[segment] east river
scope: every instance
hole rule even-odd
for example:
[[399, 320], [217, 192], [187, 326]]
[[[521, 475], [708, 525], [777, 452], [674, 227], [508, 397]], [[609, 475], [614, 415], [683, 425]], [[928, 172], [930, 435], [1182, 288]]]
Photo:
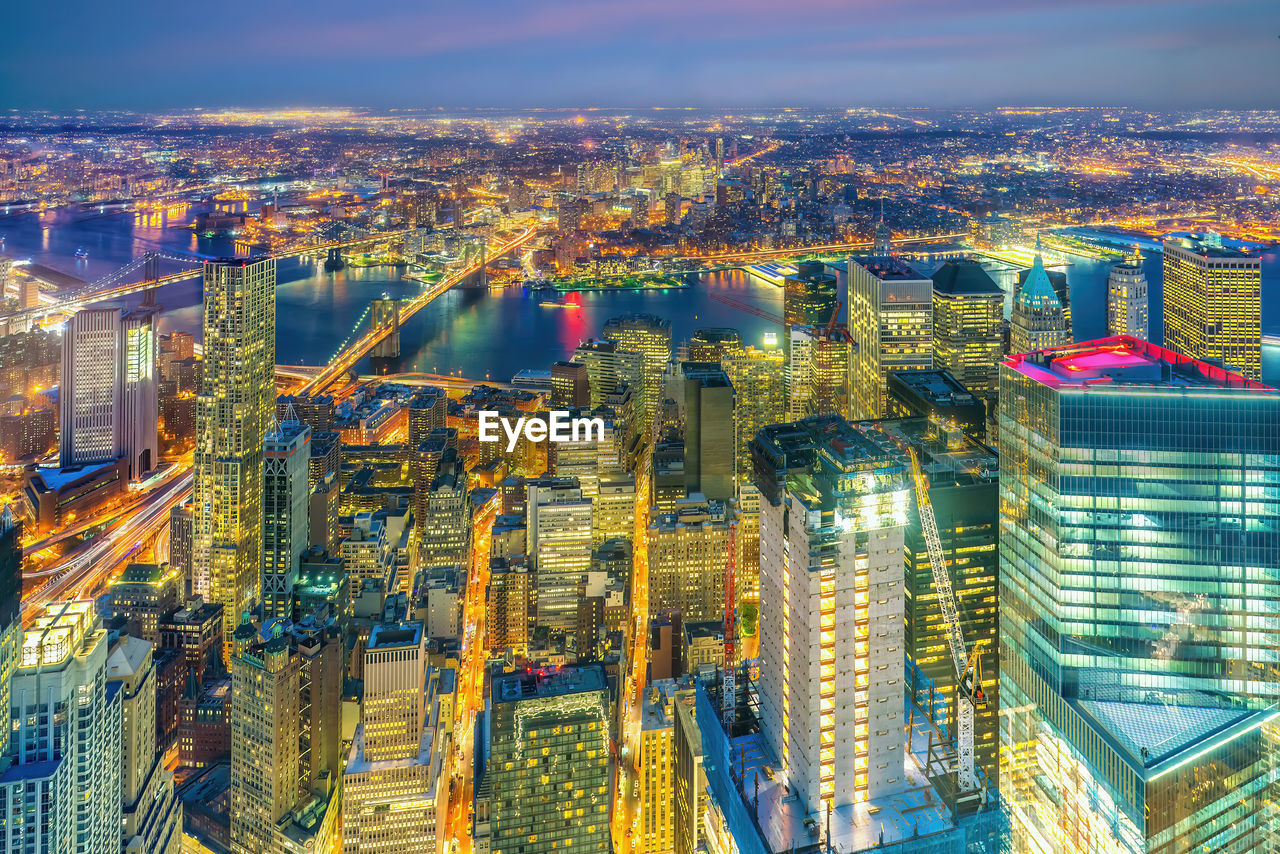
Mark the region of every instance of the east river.
[[[747, 343], [761, 344], [765, 332], [779, 329], [769, 321], [712, 299], [711, 294], [720, 290], [781, 315], [781, 290], [739, 271], [705, 275], [693, 287], [636, 291], [583, 291], [564, 298], [565, 307], [543, 305], [549, 297], [518, 287], [497, 291], [457, 287], [414, 316], [402, 330], [402, 357], [392, 370], [428, 372], [507, 381], [522, 368], [545, 368], [568, 355], [579, 342], [599, 333], [606, 319], [625, 312], [648, 312], [670, 319], [676, 343], [702, 326], [733, 326], [742, 332]], [[158, 217], [142, 219], [129, 212], [64, 210], [42, 216], [31, 212], [4, 215], [0, 208], [0, 254], [41, 264], [88, 281], [96, 280], [149, 251], [168, 249], [204, 255], [231, 255], [229, 238], [204, 238]], [[385, 294], [408, 297], [418, 293], [421, 286], [391, 267], [352, 268], [328, 273], [315, 261], [288, 259], [278, 267], [277, 320], [277, 361], [282, 364], [313, 365], [327, 361], [345, 340], [372, 298]], [[1105, 289], [1109, 263], [1076, 258], [1067, 271], [1076, 339], [1085, 340], [1105, 334]], [[163, 288], [157, 300], [163, 305], [161, 329], [200, 333], [200, 281], [195, 280]], [[1280, 285], [1280, 252], [1263, 253], [1263, 332], [1280, 336], [1280, 301], [1271, 297]], [[1152, 252], [1144, 264], [1150, 284], [1152, 338], [1158, 342], [1162, 325], [1160, 256]], [[1264, 346], [1263, 367], [1265, 381], [1280, 384], [1280, 346]], [[1011, 270], [992, 270], [996, 281], [1009, 292], [1017, 277]], [[916, 264], [921, 273], [930, 274], [937, 264]], [[75, 255], [82, 248], [88, 259]]]

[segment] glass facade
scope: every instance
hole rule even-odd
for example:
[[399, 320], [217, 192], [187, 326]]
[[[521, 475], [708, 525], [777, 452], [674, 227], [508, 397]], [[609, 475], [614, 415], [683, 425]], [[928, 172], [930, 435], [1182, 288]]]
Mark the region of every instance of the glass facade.
[[1000, 495], [1002, 790], [1013, 806], [1015, 829], [1030, 850], [1166, 851], [1254, 849], [1201, 845], [1220, 811], [1211, 789], [1225, 785], [1244, 804], [1242, 817], [1259, 833], [1260, 811], [1274, 782], [1262, 736], [1222, 738], [1267, 711], [1280, 690], [1280, 391], [1130, 337], [1116, 337], [1006, 360], [1000, 369]]

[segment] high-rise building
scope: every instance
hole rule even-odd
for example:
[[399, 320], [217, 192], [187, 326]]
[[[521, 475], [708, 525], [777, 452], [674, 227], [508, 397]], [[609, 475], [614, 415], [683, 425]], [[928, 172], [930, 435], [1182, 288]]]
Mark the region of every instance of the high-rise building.
[[590, 405], [590, 384], [586, 365], [580, 362], [566, 361], [555, 361], [551, 367], [551, 385], [552, 389], [551, 406], [555, 408], [564, 409], [572, 407], [586, 407]]
[[1107, 305], [1107, 331], [1109, 335], [1128, 335], [1145, 340], [1149, 339], [1149, 316], [1148, 283], [1142, 265], [1142, 254], [1135, 249], [1134, 256], [1117, 263], [1113, 266], [1108, 278]]
[[626, 350], [613, 341], [588, 340], [576, 347], [572, 361], [586, 365], [590, 395], [590, 407], [595, 408], [606, 404], [606, 397], [619, 386], [628, 386], [636, 395], [642, 395], [646, 376], [645, 357], [642, 353]]
[[107, 683], [118, 686], [121, 706], [121, 761], [123, 817], [123, 850], [167, 854], [176, 854], [180, 847], [182, 833], [182, 807], [175, 795], [173, 772], [165, 768], [157, 748], [156, 693], [157, 681], [152, 655], [154, 643], [124, 634], [110, 650], [107, 665]]
[[825, 265], [820, 261], [807, 261], [796, 264], [796, 272], [783, 277], [783, 306], [784, 322], [785, 326], [800, 325], [823, 327], [832, 321], [837, 308], [837, 276], [825, 272]]
[[532, 618], [531, 599], [533, 591], [532, 575], [523, 556], [507, 557], [492, 557], [490, 569], [485, 611], [487, 648], [498, 655], [509, 649], [513, 655], [527, 655]]
[[751, 469], [750, 441], [765, 426], [782, 422], [787, 419], [786, 375], [786, 361], [782, 349], [761, 350], [748, 346], [741, 354], [725, 354], [720, 364], [735, 389], [743, 392], [735, 395], [734, 425], [737, 454], [736, 472], [740, 482], [749, 481]]
[[696, 362], [682, 362], [680, 368], [680, 382], [685, 431], [685, 465], [686, 489], [689, 494], [700, 493], [708, 499], [726, 501], [735, 494], [736, 440], [734, 425], [735, 389], [725, 372], [716, 363]]
[[741, 333], [737, 329], [724, 327], [709, 327], [695, 330], [689, 342], [689, 359], [693, 361], [719, 363], [725, 356], [743, 353], [743, 345]]
[[267, 641], [244, 648], [232, 658], [230, 837], [232, 854], [257, 854], [277, 851], [277, 824], [292, 812], [299, 799], [300, 673], [301, 661], [284, 635], [278, 635]]
[[933, 274], [934, 366], [951, 374], [972, 392], [988, 399], [994, 399], [998, 386], [998, 363], [1003, 355], [1003, 323], [1004, 293], [975, 259], [949, 260]]
[[669, 321], [649, 314], [629, 314], [610, 319], [604, 326], [602, 337], [615, 342], [620, 350], [641, 354], [643, 358], [642, 365], [642, 381], [638, 389], [641, 394], [637, 420], [642, 433], [647, 432], [657, 406], [661, 401], [664, 374], [672, 355], [671, 327]]
[[848, 299], [848, 332], [858, 346], [851, 359], [851, 417], [861, 419], [882, 417], [885, 412], [887, 372], [933, 368], [933, 282], [895, 257], [849, 258], [846, 274]]
[[162, 618], [173, 612], [184, 599], [180, 573], [170, 564], [148, 564], [134, 563], [127, 566], [109, 582], [112, 618], [126, 620], [125, 629], [133, 635], [158, 646], [161, 641], [159, 625]]
[[426, 569], [451, 566], [469, 567], [471, 544], [471, 509], [466, 468], [461, 461], [455, 457], [443, 460], [425, 495], [420, 543], [421, 553], [420, 567]]
[[609, 713], [608, 689], [603, 670], [595, 665], [546, 671], [494, 673], [489, 728], [489, 761], [486, 772], [492, 791], [491, 854], [550, 854], [561, 851], [602, 854], [610, 850]]
[[275, 319], [276, 267], [274, 258], [260, 261], [232, 260], [206, 262], [204, 267], [203, 378], [198, 404], [197, 439], [194, 460], [194, 519], [193, 590], [225, 608], [226, 655], [231, 653], [230, 639], [245, 612], [259, 599], [263, 548], [262, 524], [263, 444], [275, 406]]
[[410, 448], [414, 448], [431, 436], [434, 430], [445, 428], [449, 401], [443, 389], [432, 387], [425, 387], [417, 391], [409, 401], [407, 412], [408, 430], [408, 443]]
[[640, 854], [672, 854], [675, 847], [675, 805], [673, 795], [675, 791], [675, 705], [683, 700], [686, 704], [693, 699], [691, 688], [681, 689], [675, 679], [655, 680], [648, 685], [642, 702], [640, 722], [640, 734], [637, 761], [639, 765], [639, 799], [638, 804], [639, 832], [634, 841], [635, 850]]
[[788, 329], [789, 345], [786, 374], [789, 418], [795, 420], [815, 414], [848, 414], [850, 404], [850, 361], [857, 348], [844, 324], [831, 324], [825, 327], [794, 325]]
[[184, 598], [190, 597], [192, 593], [192, 568], [194, 541], [194, 514], [192, 505], [188, 502], [174, 507], [170, 512], [169, 533], [169, 566], [177, 571], [182, 581], [181, 591]]
[[704, 838], [703, 817], [705, 810], [707, 781], [703, 766], [703, 755], [701, 734], [696, 721], [696, 703], [692, 697], [680, 696], [674, 704], [673, 751], [674, 756], [673, 779], [674, 798], [671, 807], [673, 814], [673, 854], [692, 854], [699, 849]]
[[[925, 416], [879, 422], [878, 428], [900, 445], [916, 449], [927, 484], [964, 640], [969, 650], [981, 649], [981, 670], [977, 680], [986, 696], [986, 704], [975, 709], [975, 758], [989, 796], [997, 791], [999, 624], [998, 568], [998, 461], [995, 451], [959, 431]], [[906, 686], [909, 699], [945, 732], [957, 732], [958, 722], [955, 669], [948, 644], [947, 630], [918, 513], [912, 514], [905, 532], [905, 648], [907, 660]], [[956, 790], [953, 779], [938, 788], [946, 799]]]
[[647, 547], [649, 602], [650, 618], [679, 612], [685, 620], [706, 620], [724, 616], [724, 581], [731, 534], [731, 515], [720, 502], [697, 502], [688, 499], [676, 503], [675, 512], [653, 514], [648, 528]]
[[66, 467], [127, 457], [129, 477], [140, 478], [158, 463], [158, 414], [155, 311], [143, 308], [126, 312], [119, 308], [93, 308], [81, 310], [69, 320], [64, 334], [60, 404], [60, 465]]
[[1252, 851], [1275, 837], [1269, 803], [1275, 800], [1274, 703], [1280, 689], [1280, 627], [1268, 616], [1280, 611], [1280, 585], [1272, 569], [1280, 555], [1276, 486], [1280, 481], [1280, 392], [1235, 373], [1128, 336], [1063, 346], [1002, 362], [1000, 398], [1001, 794], [1011, 809], [1015, 845], [1056, 838], [1063, 847], [1132, 852], [1177, 850]]
[[108, 638], [91, 600], [49, 603], [25, 630], [19, 661], [10, 688], [9, 766], [0, 780], [0, 815], [4, 815], [4, 846], [7, 851], [113, 853], [121, 850], [122, 823], [121, 698], [107, 687]]
[[1072, 338], [1071, 326], [1063, 304], [1044, 267], [1041, 254], [1038, 250], [1025, 280], [1020, 286], [1014, 299], [1010, 322], [1010, 351], [1018, 355], [1070, 343]]
[[[21, 609], [23, 548], [22, 523], [14, 516], [8, 504], [0, 512], [0, 709], [9, 708], [12, 679], [19, 660], [19, 644], [22, 638]], [[10, 726], [2, 726], [0, 730], [0, 757], [9, 756]]]
[[1193, 358], [1217, 362], [1234, 369], [1251, 379], [1261, 379], [1261, 258], [1223, 247], [1216, 235], [1210, 234], [1200, 240], [1172, 239], [1164, 241], [1164, 345]]
[[385, 591], [391, 569], [395, 563], [392, 544], [388, 542], [387, 528], [383, 518], [375, 518], [373, 513], [366, 511], [353, 516], [350, 535], [340, 543], [340, 554], [344, 570], [349, 576], [350, 596], [353, 601], [357, 599], [366, 582], [370, 582]]
[[357, 728], [344, 771], [343, 850], [349, 854], [431, 854], [437, 851], [437, 829], [447, 799], [442, 778], [444, 752], [443, 735], [440, 731], [441, 705], [453, 702], [453, 670], [440, 671], [428, 668], [422, 622], [375, 626], [364, 654], [365, 691], [362, 722]]
[[761, 494], [760, 623], [760, 726], [766, 741], [783, 766], [790, 787], [810, 814], [824, 815], [829, 810], [905, 790], [903, 733], [904, 661], [904, 534], [910, 502], [909, 477], [898, 449], [877, 431], [852, 427], [839, 416], [822, 416], [762, 430], [753, 444], [757, 486]]
[[584, 497], [576, 478], [543, 478], [527, 481], [527, 505], [526, 550], [534, 576], [536, 588], [536, 625], [569, 631], [576, 627], [577, 597], [578, 587], [590, 565], [592, 549], [592, 502]]
[[308, 517], [309, 467], [311, 428], [297, 420], [286, 420], [275, 424], [264, 440], [263, 529], [262, 597], [266, 619], [291, 616], [293, 586], [297, 579], [301, 559], [308, 547]]

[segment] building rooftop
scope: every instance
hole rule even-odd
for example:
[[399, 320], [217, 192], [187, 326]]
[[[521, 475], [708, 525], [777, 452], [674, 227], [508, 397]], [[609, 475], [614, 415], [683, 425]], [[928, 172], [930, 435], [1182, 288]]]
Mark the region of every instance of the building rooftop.
[[851, 260], [882, 281], [912, 281], [919, 280], [930, 281], [929, 278], [920, 273], [899, 258], [891, 256], [858, 256]]
[[1177, 388], [1188, 390], [1226, 390], [1275, 391], [1271, 387], [1221, 367], [1189, 357], [1131, 336], [1116, 336], [1108, 338], [1060, 346], [1033, 353], [1008, 357], [1001, 364], [1047, 386], [1058, 389], [1085, 389], [1093, 387], [1135, 386]]
[[378, 625], [373, 627], [366, 649], [371, 650], [380, 650], [399, 647], [406, 648], [419, 646], [421, 642], [423, 624], [419, 621], [414, 621], [391, 626], [385, 625]]
[[498, 674], [493, 677], [491, 689], [494, 702], [514, 702], [527, 699], [553, 697], [585, 692], [605, 690], [606, 685], [603, 670], [597, 666], [541, 668]]
[[945, 262], [932, 276], [935, 292], [956, 296], [973, 295], [989, 295], [1003, 298], [1004, 292], [976, 260], [968, 259], [953, 259]]

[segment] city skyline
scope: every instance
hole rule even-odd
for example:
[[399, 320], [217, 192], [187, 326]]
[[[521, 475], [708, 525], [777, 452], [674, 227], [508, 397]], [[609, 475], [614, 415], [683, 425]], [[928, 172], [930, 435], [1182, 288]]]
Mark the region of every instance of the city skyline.
[[[198, 104], [214, 107], [349, 104], [385, 108], [653, 106], [754, 107], [1077, 105], [1257, 109], [1278, 105], [1271, 81], [1280, 69], [1280, 19], [1266, 0], [1236, 0], [1206, 9], [1204, 3], [1082, 0], [1036, 7], [1007, 0], [985, 0], [979, 8], [927, 0], [893, 4], [823, 0], [682, 3], [602, 4], [573, 0], [538, 3], [434, 4], [425, 9], [403, 0], [357, 9], [338, 3], [311, 4], [307, 14], [236, 0], [201, 18], [201, 37], [189, 36], [187, 19], [156, 0], [134, 2], [131, 15], [82, 0], [63, 3], [57, 16], [26, 0], [13, 8], [12, 30], [24, 34], [0, 60], [0, 106], [34, 109], [170, 109]], [[201, 78], [195, 98], [187, 74], [172, 72], [185, 66]], [[250, 58], [227, 62], [228, 49]]]

